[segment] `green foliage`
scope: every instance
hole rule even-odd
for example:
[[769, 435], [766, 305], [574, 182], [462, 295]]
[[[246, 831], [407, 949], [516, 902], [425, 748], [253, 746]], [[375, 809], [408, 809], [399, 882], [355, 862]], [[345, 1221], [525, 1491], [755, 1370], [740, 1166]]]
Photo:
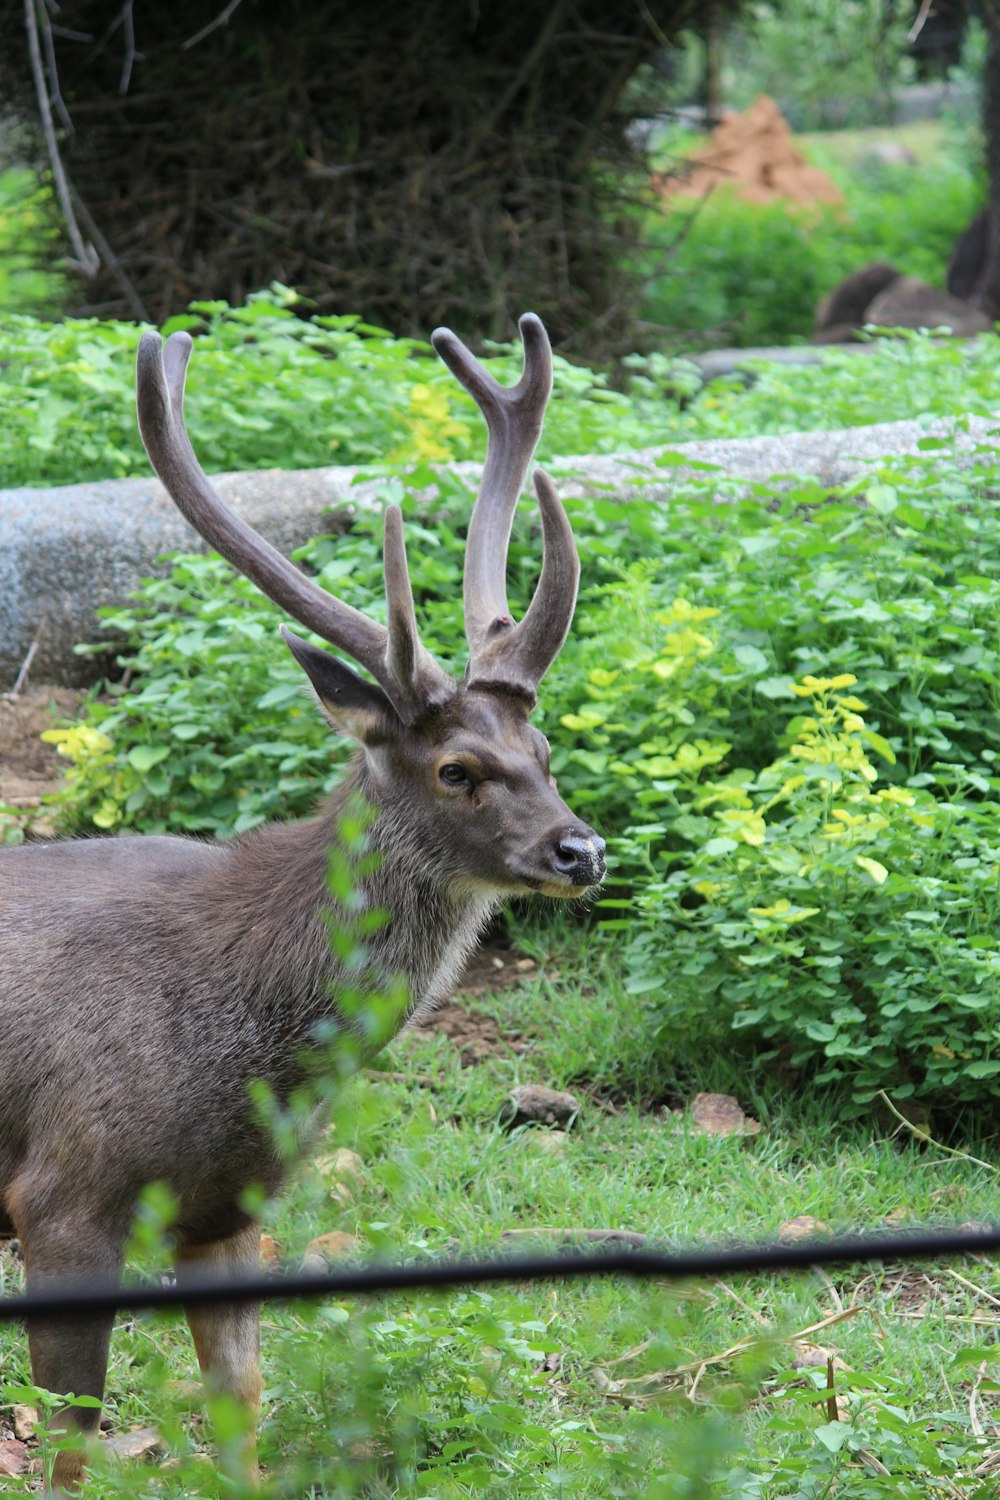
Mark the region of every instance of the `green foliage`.
[[[433, 462], [482, 456], [482, 420], [472, 400], [425, 343], [393, 337], [352, 317], [297, 317], [294, 295], [277, 285], [235, 309], [222, 302], [192, 304], [191, 314], [170, 319], [163, 332], [190, 329], [198, 335], [187, 401], [189, 430], [207, 471], [380, 462]], [[26, 316], [0, 315], [0, 430], [4, 431], [0, 484], [52, 485], [149, 473], [134, 417], [134, 360], [139, 331], [133, 324], [74, 319], [51, 325]], [[629, 399], [609, 388], [606, 377], [558, 358], [545, 438], [546, 453], [606, 452], [653, 443], [662, 426], [662, 395], [654, 389]], [[505, 350], [489, 362], [499, 380], [517, 379], [521, 350]]]
[[755, 381], [748, 391], [738, 379], [712, 381], [695, 397], [685, 415], [691, 431], [705, 437], [836, 429], [896, 420], [926, 420], [933, 416], [952, 416], [960, 419], [966, 414], [990, 417], [995, 413], [1000, 372], [1000, 340], [935, 340], [917, 331], [899, 331], [888, 337], [879, 337], [877, 354], [859, 357], [844, 352], [826, 351], [822, 366], [787, 367], [772, 361], [751, 360]]
[[730, 35], [729, 97], [742, 109], [760, 92], [776, 98], [796, 130], [835, 129], [891, 119], [893, 87], [911, 67], [905, 55], [907, 31], [913, 14], [905, 0], [782, 0], [778, 5], [757, 0], [744, 9]]
[[679, 236], [675, 212], [685, 200], [672, 199], [667, 213], [650, 223], [650, 274], [661, 262], [664, 270], [651, 282], [641, 316], [662, 328], [671, 345], [763, 346], [808, 340], [818, 301], [852, 271], [873, 260], [885, 261], [941, 287], [954, 241], [984, 203], [984, 188], [979, 176], [952, 159], [940, 159], [924, 166], [884, 169], [867, 177], [830, 169], [847, 194], [844, 207], [799, 207], [784, 200], [771, 204], [748, 203], [721, 187], [700, 205], [690, 205], [691, 225]]
[[[483, 457], [482, 422], [474, 405], [427, 346], [368, 329], [352, 318], [307, 320], [294, 315], [281, 288], [234, 309], [219, 303], [203, 313], [187, 398], [190, 432], [205, 469], [211, 471], [388, 461], [407, 465]], [[698, 386], [685, 369], [661, 355], [629, 358], [626, 393], [611, 389], [606, 376], [555, 357], [555, 386], [540, 456], [614, 452], [706, 436], [731, 436], [856, 424], [924, 413], [940, 415], [992, 411], [1000, 368], [1000, 352], [986, 340], [939, 345], [917, 335], [888, 341], [864, 363], [831, 353], [822, 369], [762, 365], [753, 389], [715, 380], [679, 411], [676, 396]], [[138, 331], [133, 325], [75, 319], [49, 325], [24, 316], [0, 317], [0, 485], [62, 484], [149, 472], [134, 420], [134, 356]], [[498, 379], [510, 383], [520, 374], [520, 350], [507, 350], [488, 361]], [[199, 323], [194, 315], [166, 324], [166, 331]]]
[[58, 305], [64, 289], [61, 277], [41, 267], [44, 251], [56, 232], [52, 211], [52, 195], [47, 187], [40, 185], [34, 173], [24, 168], [8, 167], [0, 171], [0, 314]]
[[[570, 803], [617, 839], [619, 884], [604, 909], [625, 939], [632, 994], [645, 1002], [665, 1057], [690, 1022], [690, 993], [698, 991], [701, 1025], [742, 1028], [819, 1082], [846, 1084], [861, 1101], [883, 1087], [970, 1103], [993, 1092], [1000, 1032], [993, 797], [1000, 704], [996, 686], [1000, 588], [991, 577], [1000, 531], [992, 498], [1000, 473], [991, 450], [974, 471], [957, 471], [934, 452], [851, 486], [836, 499], [811, 480], [745, 494], [713, 473], [678, 489], [668, 506], [593, 500], [570, 505], [588, 580], [573, 634], [545, 683], [544, 704], [555, 772]], [[66, 797], [80, 826], [235, 833], [268, 817], [300, 814], [331, 780], [344, 753], [302, 698], [296, 670], [276, 637], [277, 614], [216, 561], [183, 558], [133, 606], [108, 618], [127, 637], [131, 684], [62, 736], [75, 765]], [[469, 496], [453, 488], [428, 531], [410, 525], [414, 583], [424, 638], [449, 663], [461, 664], [460, 573]], [[374, 615], [383, 608], [377, 516], [361, 514], [349, 536], [317, 541], [301, 555], [327, 586]], [[512, 597], [525, 601], [537, 575], [538, 547], [517, 528], [511, 561]]]

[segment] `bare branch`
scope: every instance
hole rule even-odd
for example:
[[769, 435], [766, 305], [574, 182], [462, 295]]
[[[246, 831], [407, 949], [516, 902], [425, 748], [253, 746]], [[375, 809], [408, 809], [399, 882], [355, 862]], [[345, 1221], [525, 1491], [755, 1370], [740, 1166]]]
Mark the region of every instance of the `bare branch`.
[[182, 50], [188, 50], [192, 48], [217, 29], [227, 24], [229, 20], [240, 4], [242, 0], [229, 0], [229, 2], [217, 16], [202, 29], [182, 43]]
[[42, 31], [45, 45], [46, 67], [53, 104], [64, 127], [69, 133], [73, 133], [74, 128], [60, 90], [51, 23], [47, 8], [43, 2], [41, 10]]
[[138, 56], [135, 45], [135, 36], [133, 6], [134, 0], [124, 0], [122, 15], [125, 34], [125, 52], [122, 71], [118, 88], [119, 96], [127, 95], [135, 61]]
[[[52, 114], [52, 106], [44, 75], [39, 34], [39, 12], [34, 0], [25, 0], [25, 18], [32, 72], [37, 95], [42, 126], [58, 198], [75, 259], [75, 267], [90, 279], [95, 276], [100, 264], [99, 258], [93, 246], [84, 243], [74, 211], [70, 186], [59, 151]], [[49, 17], [42, 9], [43, 24], [47, 26]]]
[[919, 12], [907, 34], [907, 43], [912, 44], [919, 35], [925, 24], [931, 9], [932, 0], [921, 0]]
[[132, 314], [140, 321], [149, 323], [153, 320], [134, 285], [125, 272], [118, 257], [106, 239], [74, 185], [69, 183], [78, 212], [87, 232], [96, 246], [103, 264], [108, 268], [120, 287]]

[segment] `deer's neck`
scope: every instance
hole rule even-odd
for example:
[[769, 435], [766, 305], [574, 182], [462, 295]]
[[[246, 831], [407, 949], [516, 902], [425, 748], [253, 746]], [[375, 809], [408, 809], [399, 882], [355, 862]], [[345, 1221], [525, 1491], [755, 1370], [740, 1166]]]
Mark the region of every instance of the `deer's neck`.
[[[271, 825], [235, 844], [224, 889], [216, 888], [234, 952], [237, 947], [259, 1003], [293, 1008], [300, 1035], [336, 1010], [336, 988], [344, 969], [330, 942], [330, 922], [348, 921], [332, 902], [327, 885], [331, 847], [337, 843], [339, 820], [353, 797], [370, 800], [363, 762], [359, 760], [316, 818], [300, 824]], [[379, 979], [402, 975], [410, 995], [410, 1015], [443, 999], [450, 992], [500, 896], [489, 891], [458, 892], [408, 831], [404, 821], [391, 813], [380, 815], [369, 833], [368, 848], [377, 855], [376, 869], [359, 877], [357, 887], [364, 909], [386, 911], [386, 923], [364, 939], [371, 969]]]

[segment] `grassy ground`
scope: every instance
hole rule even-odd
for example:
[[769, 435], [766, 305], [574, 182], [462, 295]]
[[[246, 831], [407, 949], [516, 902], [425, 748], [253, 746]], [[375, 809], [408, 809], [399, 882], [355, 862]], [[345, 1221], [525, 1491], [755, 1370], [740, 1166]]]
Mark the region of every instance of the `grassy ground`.
[[[395, 1297], [315, 1308], [270, 1306], [264, 1317], [265, 1411], [261, 1448], [276, 1494], [411, 1496], [728, 1496], [990, 1494], [989, 1466], [997, 1457], [995, 1390], [984, 1379], [996, 1350], [1000, 1275], [987, 1261], [770, 1277], [671, 1287], [606, 1280]], [[380, 1062], [394, 1076], [357, 1079], [336, 1116], [326, 1151], [303, 1169], [268, 1227], [293, 1267], [316, 1236], [340, 1229], [355, 1237], [354, 1254], [397, 1258], [497, 1251], [509, 1230], [612, 1227], [642, 1231], [665, 1245], [774, 1236], [789, 1221], [805, 1216], [840, 1232], [914, 1223], [1000, 1219], [1000, 1185], [989, 1167], [914, 1140], [883, 1114], [842, 1127], [834, 1099], [790, 1097], [737, 1054], [683, 1058], [669, 1078], [642, 1072], [642, 1018], [625, 995], [612, 958], [595, 951], [582, 930], [547, 933], [529, 927], [521, 941], [542, 960], [510, 987], [465, 1001], [479, 1019], [480, 1061], [466, 1067], [454, 1042], [436, 1030], [406, 1033]], [[108, 1407], [116, 1428], [157, 1423], [174, 1456], [114, 1470], [91, 1482], [89, 1495], [229, 1494], [200, 1456], [207, 1443], [187, 1334], [177, 1319], [130, 1320], [116, 1329]], [[530, 1080], [575, 1089], [584, 1105], [572, 1133], [500, 1129], [497, 1110], [512, 1085]], [[699, 1089], [732, 1091], [763, 1127], [757, 1136], [709, 1137], [673, 1109]], [[0, 1361], [9, 1382], [28, 1378], [23, 1339], [0, 1334]], [[629, 1074], [642, 1078], [642, 1099], [623, 1100], [617, 1080]], [[330, 1156], [339, 1147], [358, 1153], [360, 1180]], [[841, 1403], [824, 1391], [832, 1358]], [[15, 1262], [6, 1257], [7, 1290], [19, 1281]], [[989, 1162], [990, 1146], [978, 1142], [967, 1150]]]

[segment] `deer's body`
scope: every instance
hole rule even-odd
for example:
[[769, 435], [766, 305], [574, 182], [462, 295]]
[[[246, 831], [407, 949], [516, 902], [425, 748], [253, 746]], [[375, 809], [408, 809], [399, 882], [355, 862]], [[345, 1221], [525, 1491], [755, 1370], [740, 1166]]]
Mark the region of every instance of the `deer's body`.
[[[338, 970], [324, 917], [328, 852], [334, 838], [338, 798], [310, 823], [265, 827], [225, 846], [169, 837], [96, 840], [0, 852], [0, 1056], [8, 1060], [0, 1103], [0, 1199], [28, 1200], [44, 1194], [46, 1182], [64, 1201], [87, 1185], [87, 1199], [101, 1222], [128, 1227], [143, 1185], [165, 1179], [181, 1202], [176, 1232], [181, 1243], [203, 1243], [247, 1221], [237, 1204], [241, 1190], [255, 1181], [273, 1193], [281, 1181], [278, 1161], [249, 1119], [248, 1084], [262, 1078], [282, 1098], [301, 1080], [300, 1054], [314, 1038], [316, 1024], [334, 1013]], [[444, 888], [431, 866], [396, 853], [367, 884], [369, 904], [393, 911], [393, 921], [368, 941], [373, 965], [387, 976], [402, 974], [415, 1007], [445, 995], [495, 902]], [[54, 879], [60, 888], [60, 911], [50, 911]]]
[[[389, 626], [377, 625], [317, 588], [224, 509], [199, 468], [184, 433], [181, 406], [190, 339], [145, 336], [139, 355], [139, 424], [154, 464], [180, 508], [208, 539], [300, 620], [366, 665], [376, 683], [360, 678], [335, 656], [285, 633], [331, 721], [362, 746], [342, 786], [315, 820], [267, 827], [222, 845], [170, 837], [97, 839], [0, 850], [0, 1230], [16, 1230], [24, 1248], [29, 1287], [117, 1274], [140, 1192], [161, 1179], [175, 1194], [178, 1273], [250, 1274], [256, 1269], [260, 1233], [242, 1205], [246, 1187], [279, 1188], [283, 1163], [250, 1109], [249, 1085], [260, 1079], [283, 1101], [303, 1078], [302, 1056], [321, 1022], [336, 1018], [341, 968], [330, 942], [329, 854], [344, 803], [359, 797], [378, 810], [369, 841], [379, 860], [359, 885], [364, 906], [389, 916], [366, 940], [368, 967], [377, 981], [403, 976], [413, 1010], [446, 996], [488, 916], [507, 895], [535, 891], [557, 897], [580, 895], [603, 875], [603, 841], [569, 812], [549, 775], [547, 742], [529, 722], [536, 683], [562, 644], [575, 601], [577, 566], [569, 526], [548, 481], [538, 478], [546, 547], [541, 583], [520, 626], [508, 615], [502, 573], [510, 522], [541, 420], [551, 375], [544, 330], [527, 318], [525, 376], [512, 392], [496, 387], [451, 334], [436, 335], [439, 351], [480, 402], [490, 426], [491, 450], [469, 532], [464, 601], [472, 657], [463, 683], [445, 674], [418, 640], [398, 512], [387, 512], [385, 557]], [[54, 1391], [102, 1397], [111, 1319], [96, 1315], [62, 1323], [36, 1319], [29, 1330], [34, 1379]], [[187, 1312], [205, 1378], [256, 1408], [260, 1393], [256, 1308], [223, 1304]], [[80, 1452], [63, 1452], [55, 1463], [57, 1487], [75, 1486], [83, 1470]], [[65, 1422], [92, 1432], [98, 1411], [69, 1406]]]

